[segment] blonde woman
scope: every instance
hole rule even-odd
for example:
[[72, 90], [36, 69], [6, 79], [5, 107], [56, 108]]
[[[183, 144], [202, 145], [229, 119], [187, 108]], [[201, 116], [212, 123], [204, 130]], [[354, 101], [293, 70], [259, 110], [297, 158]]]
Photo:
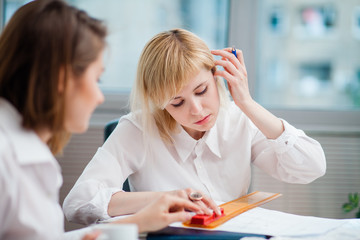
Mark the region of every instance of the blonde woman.
[[[61, 151], [66, 143], [70, 133], [80, 133], [87, 130], [91, 113], [105, 99], [98, 86], [98, 80], [104, 69], [103, 56], [105, 45], [106, 30], [101, 21], [92, 18], [82, 11], [72, 7], [60, 0], [35, 0], [17, 10], [0, 36], [0, 193], [0, 239], [64, 239], [64, 219], [62, 210], [58, 202], [62, 178], [60, 167], [53, 155]], [[160, 229], [172, 222], [190, 219], [192, 215], [182, 210], [187, 209], [197, 212], [201, 210], [191, 201], [168, 195], [163, 196], [149, 200], [147, 206], [133, 216], [117, 221], [117, 223], [137, 223], [141, 232]], [[94, 239], [99, 233], [90, 233], [83, 239]]]
[[[228, 49], [210, 51], [204, 42], [194, 34], [182, 29], [174, 29], [157, 34], [147, 43], [140, 57], [135, 85], [132, 92], [132, 112], [122, 117], [113, 133], [96, 153], [65, 200], [63, 207], [67, 218], [72, 221], [86, 223], [119, 215], [137, 212], [153, 198], [167, 192], [188, 199], [193, 191], [198, 191], [205, 197], [200, 201], [195, 202], [201, 206], [205, 206], [217, 211], [211, 200], [228, 201], [247, 194], [251, 179], [251, 163], [275, 178], [290, 183], [308, 183], [325, 174], [326, 165], [324, 153], [320, 144], [289, 124], [284, 120], [276, 117], [253, 100], [249, 92], [247, 75], [242, 52], [237, 50], [237, 57]], [[127, 177], [133, 192], [124, 192], [120, 188]], [[221, 77], [225, 78], [233, 101], [229, 100], [228, 93]], [[222, 66], [224, 70], [220, 71], [216, 69], [216, 65]], [[213, 55], [221, 56], [221, 60], [215, 60]]]

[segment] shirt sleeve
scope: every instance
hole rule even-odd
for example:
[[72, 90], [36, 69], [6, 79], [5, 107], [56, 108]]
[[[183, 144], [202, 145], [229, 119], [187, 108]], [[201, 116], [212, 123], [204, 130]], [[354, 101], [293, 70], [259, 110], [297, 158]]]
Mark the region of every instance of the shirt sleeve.
[[65, 199], [63, 205], [64, 214], [69, 221], [85, 224], [95, 223], [99, 220], [104, 220], [110, 218], [107, 211], [109, 203], [113, 194], [122, 190], [122, 186], [127, 177], [139, 169], [143, 161], [141, 152], [142, 144], [142, 135], [140, 130], [128, 120], [120, 120], [118, 125], [101, 148], [100, 147], [79, 178]]
[[255, 165], [273, 177], [279, 180], [290, 183], [301, 183], [305, 184], [311, 182], [319, 177], [324, 175], [326, 171], [326, 162], [324, 152], [319, 142], [309, 137], [301, 130], [295, 128], [284, 120], [282, 120], [285, 130], [276, 140], [267, 139], [258, 129], [253, 139], [252, 148], [252, 160]]
[[[11, 196], [11, 191], [12, 193], [11, 186], [14, 188], [12, 185], [14, 181], [12, 180], [13, 175], [9, 174], [9, 170], [6, 165], [4, 160], [2, 154], [0, 154], [0, 189], [1, 193], [0, 204], [0, 220], [1, 224], [0, 229], [0, 237], [4, 235], [11, 222], [11, 220], [13, 216], [13, 214], [16, 214], [16, 208], [12, 205], [16, 202], [14, 200]], [[2, 148], [3, 144], [1, 141], [2, 140], [0, 137], [0, 153], [1, 153], [5, 152], [5, 148]], [[1, 134], [1, 130], [0, 128], [0, 132]]]

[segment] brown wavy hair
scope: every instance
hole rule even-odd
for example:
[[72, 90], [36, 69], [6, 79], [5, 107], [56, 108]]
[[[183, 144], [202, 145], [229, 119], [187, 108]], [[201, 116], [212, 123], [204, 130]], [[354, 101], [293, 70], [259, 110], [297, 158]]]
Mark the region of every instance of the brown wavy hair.
[[[45, 127], [53, 133], [48, 145], [53, 153], [60, 152], [71, 135], [64, 129], [64, 113], [65, 108], [64, 93], [59, 91], [59, 82], [63, 83], [65, 90], [67, 80], [70, 73], [76, 77], [80, 76], [86, 69], [98, 56], [105, 46], [105, 40], [107, 33], [106, 28], [102, 22], [89, 16], [87, 13], [69, 5], [64, 0], [36, 0], [25, 5], [17, 10], [3, 31], [0, 37], [0, 97], [7, 99], [17, 110], [22, 116], [22, 124], [24, 128], [36, 130]], [[66, 74], [60, 74], [61, 70]], [[65, 76], [61, 80], [60, 76]]]

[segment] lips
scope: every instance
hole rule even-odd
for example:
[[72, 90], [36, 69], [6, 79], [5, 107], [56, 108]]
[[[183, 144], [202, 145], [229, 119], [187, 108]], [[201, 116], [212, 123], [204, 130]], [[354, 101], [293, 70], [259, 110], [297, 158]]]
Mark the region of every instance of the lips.
[[196, 122], [195, 123], [195, 124], [200, 125], [204, 124], [208, 122], [210, 118], [210, 114], [208, 115], [202, 119]]

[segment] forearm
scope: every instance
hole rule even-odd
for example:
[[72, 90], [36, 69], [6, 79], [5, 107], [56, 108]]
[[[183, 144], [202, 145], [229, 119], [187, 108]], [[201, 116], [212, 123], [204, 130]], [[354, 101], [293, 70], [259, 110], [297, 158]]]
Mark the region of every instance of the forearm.
[[143, 216], [138, 214], [133, 214], [135, 215], [131, 215], [125, 218], [119, 219], [112, 223], [115, 224], [136, 224], [138, 227], [138, 232], [140, 233], [145, 232], [147, 231], [147, 227], [145, 226], [149, 225], [149, 221], [151, 220]]
[[252, 99], [248, 101], [239, 106], [240, 108], [254, 124], [268, 139], [275, 139], [279, 137], [284, 131], [284, 127], [282, 121]]
[[118, 192], [114, 194], [113, 194], [109, 203], [108, 210], [108, 214], [112, 217], [127, 214], [132, 214], [137, 212], [141, 209], [143, 208], [156, 198], [158, 198], [164, 194], [165, 193], [159, 192]]
[[155, 200], [135, 214], [123, 219], [121, 219], [113, 223], [134, 223], [138, 225], [139, 232], [155, 231], [159, 229], [163, 228], [171, 223], [178, 221], [182, 221], [181, 222], [190, 220], [192, 215], [184, 209], [195, 212], [200, 212], [200, 206], [192, 202], [188, 199], [184, 199], [178, 196], [172, 195], [177, 192], [172, 192], [169, 194], [160, 194], [161, 196]]

